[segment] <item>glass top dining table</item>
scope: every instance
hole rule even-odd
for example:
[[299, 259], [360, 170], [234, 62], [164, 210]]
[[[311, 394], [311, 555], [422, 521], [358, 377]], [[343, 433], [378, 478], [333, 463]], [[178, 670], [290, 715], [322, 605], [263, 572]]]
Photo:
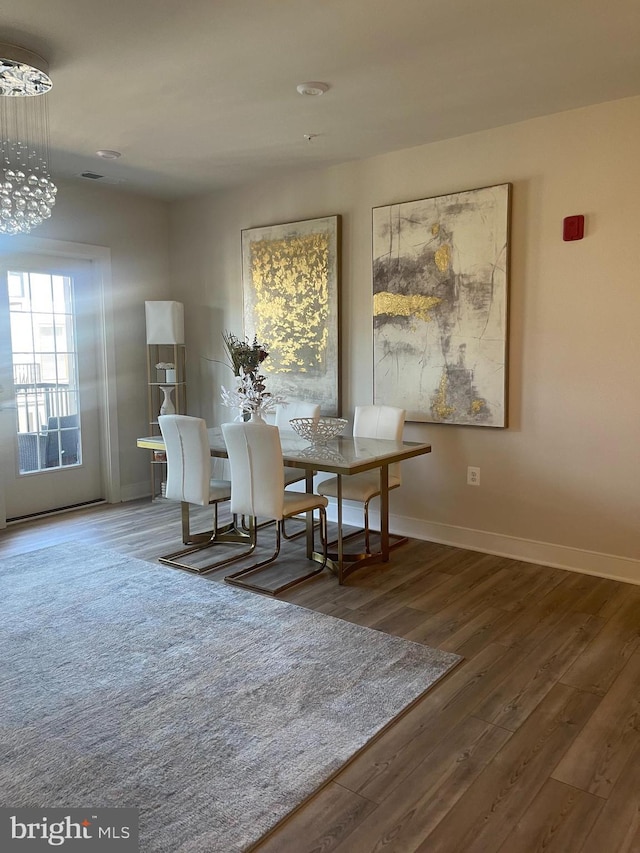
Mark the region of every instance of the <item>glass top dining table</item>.
[[[431, 444], [371, 438], [339, 436], [322, 445], [311, 445], [305, 440], [293, 434], [281, 432], [281, 442], [284, 464], [288, 467], [304, 469], [307, 491], [313, 491], [313, 477], [315, 472], [324, 472], [337, 475], [337, 527], [336, 552], [330, 554], [329, 566], [338, 577], [340, 583], [354, 571], [373, 562], [388, 562], [390, 549], [388, 468], [390, 464], [431, 453]], [[342, 477], [376, 469], [380, 469], [380, 551], [361, 553], [356, 555], [345, 553], [343, 538]], [[212, 457], [226, 458], [227, 451], [220, 426], [207, 429]], [[151, 436], [136, 439], [138, 447], [154, 450], [164, 450], [164, 443], [161, 436]], [[323, 560], [323, 555], [312, 551], [312, 519], [307, 522], [307, 551], [310, 559]]]

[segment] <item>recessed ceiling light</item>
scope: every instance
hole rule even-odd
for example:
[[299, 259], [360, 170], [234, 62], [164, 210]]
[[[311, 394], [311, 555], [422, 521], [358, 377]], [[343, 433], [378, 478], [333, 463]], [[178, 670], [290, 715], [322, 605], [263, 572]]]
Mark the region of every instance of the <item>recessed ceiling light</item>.
[[317, 96], [321, 95], [329, 89], [329, 85], [325, 83], [316, 81], [311, 81], [309, 82], [305, 82], [297, 85], [297, 92], [302, 95]]
[[121, 156], [120, 152], [113, 150], [103, 149], [99, 149], [96, 153], [100, 158], [110, 160], [117, 159]]

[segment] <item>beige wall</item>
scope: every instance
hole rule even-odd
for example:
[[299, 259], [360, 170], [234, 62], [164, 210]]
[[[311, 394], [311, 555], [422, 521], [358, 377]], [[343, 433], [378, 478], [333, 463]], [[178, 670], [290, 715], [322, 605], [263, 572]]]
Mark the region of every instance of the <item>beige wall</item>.
[[[168, 298], [169, 284], [168, 229], [168, 204], [104, 186], [86, 184], [79, 182], [60, 183], [57, 200], [51, 219], [33, 231], [33, 237], [106, 247], [111, 251], [111, 284], [113, 307], [119, 454], [120, 458], [120, 481], [123, 499], [148, 492], [148, 456], [134, 446], [136, 437], [149, 432], [146, 399], [146, 351], [144, 300]], [[12, 247], [8, 237], [4, 248]]]
[[[372, 401], [371, 207], [504, 182], [513, 183], [510, 354], [510, 427], [505, 430], [409, 423], [404, 437], [431, 441], [433, 454], [405, 467], [403, 487], [392, 495], [393, 527], [416, 535], [485, 550], [640, 581], [640, 280], [640, 189], [637, 141], [640, 137], [640, 97], [556, 115], [324, 170], [293, 175], [229, 193], [174, 204], [171, 213], [173, 297], [186, 303], [191, 411], [217, 423], [230, 416], [219, 404], [219, 384], [230, 376], [224, 368], [201, 358], [223, 358], [220, 338], [222, 330], [242, 331], [240, 229], [337, 213], [343, 216], [343, 351], [344, 413], [351, 417], [355, 405]], [[562, 242], [562, 218], [579, 212], [586, 215], [586, 237], [581, 242]], [[466, 486], [466, 466], [481, 467], [481, 487]]]

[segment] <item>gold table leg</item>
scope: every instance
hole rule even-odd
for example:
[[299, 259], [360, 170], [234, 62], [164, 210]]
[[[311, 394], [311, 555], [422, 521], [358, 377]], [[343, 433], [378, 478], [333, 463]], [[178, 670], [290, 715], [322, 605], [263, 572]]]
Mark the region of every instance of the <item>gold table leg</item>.
[[[344, 541], [347, 537], [343, 536], [342, 483], [342, 476], [337, 474], [337, 488], [336, 492], [337, 506], [337, 519], [338, 533], [336, 543], [337, 551], [330, 554], [327, 560], [327, 565], [338, 578], [340, 584], [353, 573], [367, 565], [380, 562], [388, 562], [391, 549], [397, 547], [407, 541], [406, 537], [394, 535], [394, 542], [391, 546], [391, 535], [389, 531], [389, 508], [388, 465], [380, 465], [380, 480], [381, 484], [380, 501], [381, 512], [380, 525], [380, 550], [376, 552], [367, 552], [355, 554], [344, 552]], [[308, 556], [321, 563], [324, 558], [322, 554], [315, 552], [310, 555], [307, 549]]]

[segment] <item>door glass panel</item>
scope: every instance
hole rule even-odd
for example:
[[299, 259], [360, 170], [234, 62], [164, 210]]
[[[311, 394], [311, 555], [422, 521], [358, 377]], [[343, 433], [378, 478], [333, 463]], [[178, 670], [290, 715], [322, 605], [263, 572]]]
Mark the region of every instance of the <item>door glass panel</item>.
[[13, 374], [17, 407], [17, 415], [19, 474], [26, 474], [80, 465], [82, 461], [81, 431], [78, 383], [78, 365], [74, 314], [73, 281], [69, 276], [9, 270], [8, 277]]

